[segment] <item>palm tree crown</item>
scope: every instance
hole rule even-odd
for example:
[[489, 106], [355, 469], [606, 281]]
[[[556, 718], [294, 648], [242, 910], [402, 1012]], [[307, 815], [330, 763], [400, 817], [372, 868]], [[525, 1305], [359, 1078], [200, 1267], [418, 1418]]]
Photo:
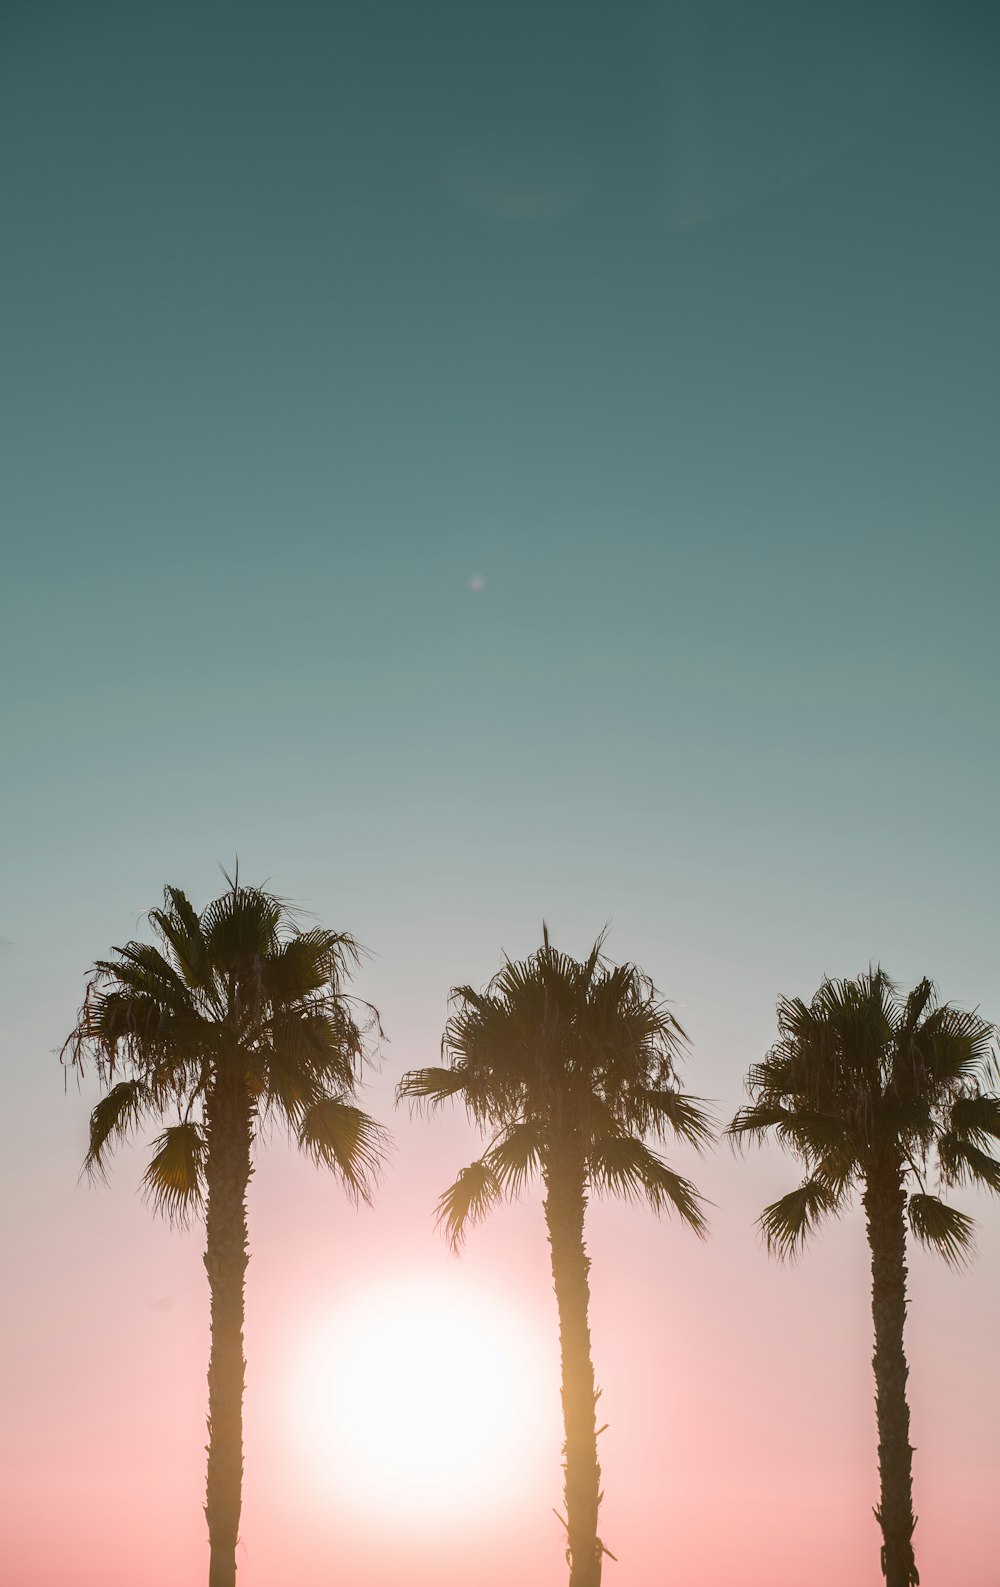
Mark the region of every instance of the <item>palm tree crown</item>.
[[180, 889], [165, 889], [165, 907], [148, 913], [161, 947], [132, 940], [95, 964], [82, 1009], [64, 1050], [79, 1069], [91, 1058], [106, 1092], [92, 1112], [85, 1170], [103, 1177], [109, 1151], [148, 1120], [177, 1115], [158, 1137], [142, 1185], [156, 1208], [183, 1222], [201, 1207], [205, 1194], [206, 1110], [220, 1084], [236, 1080], [246, 1087], [254, 1130], [272, 1121], [287, 1125], [304, 1151], [339, 1175], [349, 1193], [368, 1200], [384, 1154], [385, 1132], [351, 1102], [375, 1012], [363, 1004], [364, 1025], [341, 989], [347, 970], [359, 962], [359, 949], [351, 936], [320, 929], [296, 930], [286, 904], [266, 891], [234, 884], [199, 915]]
[[1000, 1099], [983, 1089], [996, 1080], [993, 1052], [994, 1028], [977, 1014], [937, 1001], [932, 983], [924, 978], [904, 999], [881, 968], [851, 980], [825, 980], [810, 1003], [783, 997], [778, 1004], [779, 1038], [761, 1063], [751, 1067], [747, 1080], [752, 1103], [740, 1110], [726, 1132], [734, 1138], [763, 1139], [772, 1129], [780, 1143], [800, 1157], [808, 1172], [801, 1186], [765, 1209], [759, 1222], [770, 1249], [783, 1256], [795, 1256], [807, 1236], [828, 1215], [840, 1212], [881, 1166], [895, 1167], [917, 1186], [907, 1196], [907, 1216], [912, 1234], [952, 1262], [961, 1261], [970, 1249], [975, 1221], [927, 1189], [933, 1173], [938, 1191], [972, 1181], [1000, 1191], [1000, 1163], [985, 1148], [1000, 1138]]
[[462, 1099], [473, 1122], [490, 1137], [487, 1152], [465, 1170], [438, 1202], [438, 1215], [453, 1246], [504, 1196], [516, 1196], [538, 1174], [557, 1145], [573, 1139], [583, 1154], [587, 1185], [598, 1192], [647, 1201], [657, 1211], [672, 1209], [700, 1235], [706, 1231], [703, 1202], [694, 1186], [645, 1143], [675, 1135], [700, 1148], [713, 1138], [708, 1115], [701, 1102], [679, 1091], [675, 1068], [687, 1045], [686, 1035], [649, 980], [634, 964], [611, 965], [602, 959], [600, 938], [582, 963], [554, 949], [543, 926], [543, 947], [523, 962], [507, 961], [482, 993], [468, 986], [456, 986], [441, 1048], [448, 1066], [418, 1069], [403, 1076], [398, 1095], [436, 1105], [450, 1098]]

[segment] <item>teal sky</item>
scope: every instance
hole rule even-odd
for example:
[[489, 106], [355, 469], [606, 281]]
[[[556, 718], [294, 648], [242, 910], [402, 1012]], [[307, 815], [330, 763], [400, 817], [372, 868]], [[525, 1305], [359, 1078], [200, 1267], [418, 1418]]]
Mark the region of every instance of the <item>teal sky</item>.
[[[401, 1068], [434, 1057], [450, 983], [485, 979], [504, 949], [529, 952], [545, 915], [560, 945], [581, 952], [610, 918], [609, 952], [642, 962], [682, 1008], [697, 1045], [690, 1086], [736, 1107], [744, 1069], [772, 1037], [774, 1000], [878, 960], [906, 981], [929, 972], [947, 996], [998, 1015], [996, 887], [1000, 368], [1000, 30], [991, 6], [922, 0], [526, 4], [522, 2], [8, 4], [0, 28], [2, 412], [4, 848], [0, 962], [8, 1020], [5, 1080], [38, 1123], [63, 1099], [52, 1053], [70, 1025], [88, 962], [131, 933], [168, 880], [205, 902], [232, 859], [376, 953], [364, 990], [383, 1005], [391, 1038], [383, 1112]], [[73, 1181], [86, 1107], [69, 1101], [37, 1162]], [[442, 1162], [419, 1132], [411, 1149], [432, 1190]], [[57, 1194], [39, 1191], [39, 1230], [58, 1227]], [[771, 1280], [740, 1212], [755, 1284]], [[100, 1204], [78, 1198], [75, 1218], [100, 1222]]]
[[897, 5], [740, 7], [230, 5], [13, 8], [4, 72], [5, 515], [10, 531], [4, 619], [17, 872], [32, 894], [39, 850], [58, 868], [137, 838], [174, 839], [188, 866], [237, 848], [269, 870], [291, 840], [337, 851], [423, 835], [439, 881], [472, 859], [586, 850], [676, 868], [708, 855], [775, 873], [782, 847], [838, 887], [857, 866], [915, 883], [947, 829], [951, 864], [980, 865], [989, 846], [996, 772], [994, 599], [997, 567], [997, 54], [987, 11]]

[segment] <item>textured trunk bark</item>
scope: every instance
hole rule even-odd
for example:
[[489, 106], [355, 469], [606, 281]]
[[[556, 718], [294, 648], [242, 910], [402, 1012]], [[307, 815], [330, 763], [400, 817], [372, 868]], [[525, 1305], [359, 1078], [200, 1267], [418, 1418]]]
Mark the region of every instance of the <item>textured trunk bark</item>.
[[248, 1257], [246, 1197], [251, 1168], [251, 1107], [243, 1077], [223, 1074], [215, 1083], [206, 1106], [207, 1161], [206, 1264], [211, 1296], [211, 1341], [208, 1374], [209, 1401], [206, 1498], [205, 1511], [210, 1543], [209, 1587], [235, 1587], [236, 1569], [235, 1557], [241, 1509], [243, 1464], [242, 1418], [245, 1366], [243, 1350], [244, 1280]]
[[569, 1587], [600, 1587], [603, 1549], [597, 1535], [598, 1513], [601, 1496], [596, 1434], [596, 1396], [589, 1327], [589, 1262], [584, 1243], [585, 1186], [584, 1159], [576, 1141], [552, 1150], [544, 1168], [546, 1196], [544, 1205], [559, 1318], [561, 1357], [561, 1390], [565, 1432], [564, 1455], [564, 1488], [568, 1541]]
[[883, 1535], [882, 1568], [887, 1587], [916, 1587], [919, 1582], [912, 1545], [915, 1522], [912, 1509], [912, 1451], [909, 1441], [909, 1412], [906, 1394], [908, 1372], [903, 1339], [906, 1308], [905, 1195], [900, 1162], [877, 1163], [869, 1173], [864, 1198], [872, 1271], [872, 1307], [875, 1343], [873, 1361], [879, 1443], [880, 1503], [876, 1513]]

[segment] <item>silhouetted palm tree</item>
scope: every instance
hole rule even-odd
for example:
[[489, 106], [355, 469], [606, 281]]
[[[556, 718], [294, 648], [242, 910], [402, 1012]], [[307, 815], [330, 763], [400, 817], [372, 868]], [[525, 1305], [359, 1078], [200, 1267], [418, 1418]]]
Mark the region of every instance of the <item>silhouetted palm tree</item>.
[[841, 1212], [859, 1189], [865, 1213], [871, 1254], [877, 1423], [879, 1440], [880, 1506], [875, 1512], [883, 1535], [882, 1568], [888, 1587], [912, 1587], [919, 1581], [914, 1558], [910, 1443], [903, 1334], [906, 1305], [906, 1220], [914, 1236], [956, 1264], [968, 1254], [975, 1222], [926, 1188], [929, 1169], [944, 1188], [972, 1181], [1000, 1191], [1000, 1162], [985, 1149], [1000, 1138], [1000, 1099], [982, 1089], [996, 1078], [992, 1052], [994, 1028], [976, 1014], [938, 1003], [931, 982], [923, 979], [905, 999], [880, 968], [852, 980], [825, 980], [809, 1004], [785, 997], [778, 1002], [779, 1040], [747, 1076], [751, 1103], [738, 1112], [727, 1133], [762, 1140], [769, 1130], [804, 1162], [808, 1175], [798, 1188], [766, 1208], [759, 1221], [769, 1248], [784, 1257], [793, 1256], [823, 1217]]
[[[365, 1050], [365, 1035], [342, 988], [346, 970], [359, 959], [352, 937], [319, 929], [297, 930], [283, 901], [265, 891], [233, 883], [198, 915], [182, 892], [168, 887], [163, 908], [148, 915], [162, 947], [131, 941], [95, 963], [82, 1009], [64, 1050], [78, 1066], [90, 1055], [107, 1092], [92, 1111], [85, 1168], [102, 1177], [109, 1150], [148, 1120], [174, 1116], [157, 1138], [142, 1184], [153, 1205], [181, 1224], [204, 1208], [211, 1309], [206, 1516], [210, 1543], [210, 1587], [232, 1587], [241, 1507], [244, 1284], [248, 1255], [246, 1197], [255, 1140], [270, 1121], [284, 1125], [315, 1162], [336, 1171], [351, 1196], [368, 1199], [384, 1155], [386, 1133], [352, 1102]], [[366, 1004], [366, 1026], [378, 1017]]]
[[605, 1548], [599, 1537], [600, 1472], [597, 1455], [596, 1398], [589, 1326], [589, 1261], [584, 1242], [585, 1208], [590, 1191], [646, 1200], [654, 1209], [671, 1208], [700, 1235], [705, 1227], [700, 1194], [645, 1143], [673, 1133], [699, 1147], [711, 1138], [708, 1120], [698, 1101], [678, 1091], [674, 1067], [687, 1039], [648, 978], [633, 965], [613, 966], [602, 959], [600, 938], [582, 964], [554, 949], [543, 927], [543, 946], [524, 962], [506, 961], [484, 992], [457, 986], [441, 1049], [448, 1065], [411, 1071], [401, 1081], [398, 1095], [435, 1105], [457, 1096], [479, 1128], [491, 1137], [485, 1154], [462, 1172], [438, 1202], [438, 1215], [453, 1246], [504, 1196], [514, 1196], [540, 1174], [560, 1329], [567, 1547], [571, 1587], [598, 1587]]

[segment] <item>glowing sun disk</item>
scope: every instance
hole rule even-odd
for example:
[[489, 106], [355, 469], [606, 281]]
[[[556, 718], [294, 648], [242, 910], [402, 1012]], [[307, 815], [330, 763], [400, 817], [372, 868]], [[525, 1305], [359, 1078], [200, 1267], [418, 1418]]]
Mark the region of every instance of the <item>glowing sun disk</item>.
[[534, 1423], [541, 1377], [535, 1341], [523, 1321], [494, 1298], [467, 1286], [437, 1283], [418, 1286], [412, 1283], [384, 1286], [342, 1310], [316, 1332], [304, 1357], [297, 1385], [297, 1419], [306, 1438], [317, 1478], [355, 1500], [432, 1515], [459, 1505], [466, 1509], [508, 1496], [524, 1465], [524, 1431]]

